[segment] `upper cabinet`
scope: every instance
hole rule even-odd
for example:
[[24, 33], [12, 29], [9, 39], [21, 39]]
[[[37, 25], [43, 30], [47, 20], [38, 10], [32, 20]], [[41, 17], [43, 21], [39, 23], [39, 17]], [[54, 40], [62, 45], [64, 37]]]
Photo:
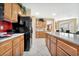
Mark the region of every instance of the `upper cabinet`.
[[17, 22], [17, 19], [19, 11], [20, 8], [18, 4], [14, 3], [12, 5], [12, 20], [13, 22]]
[[12, 14], [11, 16], [12, 11], [11, 10], [12, 8], [11, 3], [5, 3], [4, 6], [4, 19], [5, 19], [11, 20]]
[[26, 14], [26, 6], [25, 8], [22, 4], [18, 3], [0, 3], [0, 20], [5, 20], [3, 19], [8, 20], [13, 22], [17, 22], [18, 18], [18, 14], [22, 16], [30, 16], [31, 11], [30, 13], [31, 10], [29, 9]]
[[13, 22], [17, 22], [17, 17], [20, 11], [20, 8], [18, 4], [14, 3], [5, 3], [4, 6], [4, 18], [5, 18]]

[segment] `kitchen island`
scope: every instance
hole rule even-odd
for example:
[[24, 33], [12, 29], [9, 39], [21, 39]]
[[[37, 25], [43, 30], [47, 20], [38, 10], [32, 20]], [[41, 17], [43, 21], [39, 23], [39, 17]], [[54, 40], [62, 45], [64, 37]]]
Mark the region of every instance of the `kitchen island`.
[[50, 53], [52, 54], [50, 55], [57, 56], [75, 56], [79, 55], [79, 35], [73, 34], [64, 33], [60, 32], [54, 32], [56, 33], [51, 32], [47, 32], [46, 35], [46, 44], [48, 48]]
[[24, 34], [23, 33], [19, 33], [17, 34], [13, 34], [11, 35], [13, 36], [9, 37], [0, 38], [0, 56], [18, 56], [23, 55], [24, 49]]

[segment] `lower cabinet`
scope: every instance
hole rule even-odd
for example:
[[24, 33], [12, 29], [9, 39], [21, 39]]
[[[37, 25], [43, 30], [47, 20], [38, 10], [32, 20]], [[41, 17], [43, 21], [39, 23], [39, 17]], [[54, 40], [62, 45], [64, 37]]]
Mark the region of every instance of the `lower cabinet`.
[[70, 56], [65, 52], [61, 49], [62, 48], [57, 47], [57, 56]]
[[18, 44], [14, 46], [13, 49], [13, 56], [20, 56], [20, 48], [19, 44]]
[[52, 56], [56, 56], [56, 39], [51, 36], [52, 35], [46, 34], [46, 45], [48, 49]]
[[56, 38], [55, 37], [51, 36], [51, 54], [52, 56], [56, 56], [56, 43], [57, 45]]
[[72, 43], [64, 40], [64, 39], [58, 37], [48, 34], [46, 34], [46, 45], [49, 51], [52, 56], [78, 56], [79, 54], [79, 46]]
[[23, 41], [24, 37], [23, 36], [19, 36], [18, 38], [17, 36], [17, 40], [15, 39], [14, 38], [13, 45], [13, 56], [19, 56], [23, 55], [24, 49], [24, 39]]
[[12, 53], [12, 40], [9, 40], [5, 41], [1, 43], [0, 44], [0, 56], [4, 56], [5, 54], [5, 56], [10, 55], [11, 57]]
[[5, 53], [4, 52], [3, 56], [12, 56], [12, 49], [10, 49]]
[[46, 43], [47, 48], [48, 46], [48, 34], [46, 34], [46, 41], [45, 39]]
[[50, 50], [51, 48], [51, 44], [50, 46], [51, 42], [51, 38], [50, 35], [47, 34], [46, 37], [46, 45], [49, 51], [52, 51]]
[[20, 44], [20, 55], [23, 55], [24, 49], [24, 40], [22, 40]]
[[52, 56], [56, 56], [56, 44], [55, 43], [51, 43], [51, 54]]
[[22, 35], [23, 36], [19, 36], [15, 38], [5, 41], [0, 43], [0, 56], [19, 56], [23, 55], [24, 49], [24, 36]]
[[48, 42], [47, 46], [50, 52], [51, 46], [51, 44], [50, 46], [51, 42], [50, 40], [52, 39], [49, 37], [48, 38]]
[[[67, 44], [67, 42], [66, 43], [64, 41], [59, 40], [57, 42], [57, 46], [60, 47], [62, 50], [65, 51], [66, 53], [69, 54], [70, 56], [77, 56], [78, 49], [71, 44], [71, 45]], [[72, 46], [71, 46], [72, 45]]]
[[45, 32], [43, 31], [37, 31], [36, 34], [36, 38], [45, 38]]

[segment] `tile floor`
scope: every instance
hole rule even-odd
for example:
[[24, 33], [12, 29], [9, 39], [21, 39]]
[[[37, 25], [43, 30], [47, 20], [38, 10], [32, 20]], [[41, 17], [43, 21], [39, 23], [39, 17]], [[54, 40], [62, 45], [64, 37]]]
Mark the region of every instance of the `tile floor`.
[[43, 38], [36, 38], [38, 39], [33, 39], [32, 44], [32, 46], [29, 52], [24, 52], [24, 56], [50, 56], [50, 54], [47, 48], [45, 43], [45, 39]]

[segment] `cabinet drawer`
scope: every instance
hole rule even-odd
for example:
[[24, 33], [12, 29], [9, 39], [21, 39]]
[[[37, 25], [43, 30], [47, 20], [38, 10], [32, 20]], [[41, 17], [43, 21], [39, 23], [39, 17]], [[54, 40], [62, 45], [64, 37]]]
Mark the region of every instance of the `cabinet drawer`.
[[62, 41], [58, 40], [57, 45], [70, 55], [75, 56], [77, 55], [77, 49], [69, 45]]
[[2, 55], [7, 51], [12, 48], [12, 40], [10, 40], [0, 43], [0, 55]]
[[57, 56], [70, 56], [68, 54], [58, 47], [57, 48]]

